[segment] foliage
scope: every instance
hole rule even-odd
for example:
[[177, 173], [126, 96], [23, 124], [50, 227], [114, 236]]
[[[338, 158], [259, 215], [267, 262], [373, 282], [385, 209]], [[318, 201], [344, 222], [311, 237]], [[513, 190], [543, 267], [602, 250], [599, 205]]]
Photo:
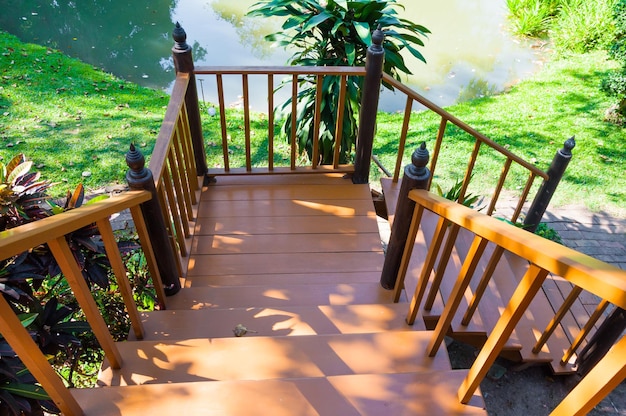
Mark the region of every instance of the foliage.
[[557, 13], [558, 7], [561, 2], [560, 0], [506, 0], [512, 32], [518, 35], [530, 37], [542, 37], [546, 36], [553, 20]]
[[619, 101], [617, 112], [623, 116], [626, 116], [626, 0], [618, 0], [613, 8], [613, 18], [615, 26], [614, 36], [608, 50], [610, 58], [618, 62], [621, 68], [608, 73], [602, 80], [601, 89], [610, 96], [617, 98]]
[[[47, 355], [69, 386], [89, 384], [85, 380], [95, 375], [103, 354], [58, 265], [47, 245], [41, 245], [11, 258], [0, 260], [0, 292], [18, 315], [43, 353]], [[85, 188], [80, 184], [61, 201], [53, 201], [46, 193], [51, 184], [40, 179], [40, 172], [30, 173], [31, 164], [22, 153], [11, 159], [7, 166], [1, 165], [1, 200], [0, 223], [8, 229], [80, 207], [102, 199], [98, 196], [85, 203]], [[114, 337], [117, 341], [125, 338], [129, 330], [129, 323], [124, 304], [112, 275], [99, 232], [94, 223], [65, 235], [73, 255], [86, 281], [94, 290], [93, 294]], [[49, 413], [59, 412], [5, 342], [0, 338], [0, 413], [19, 415], [42, 414], [42, 409]], [[141, 261], [136, 239], [131, 236], [124, 236], [117, 246], [132, 266], [128, 271], [137, 274], [132, 283], [140, 289], [135, 295], [145, 309], [154, 309], [154, 292], [148, 282], [145, 260]]]
[[508, 15], [512, 32], [520, 36], [534, 38], [550, 38], [558, 51], [581, 53], [604, 48], [610, 38], [612, 31], [611, 8], [615, 0], [507, 0]]
[[[562, 239], [557, 231], [546, 223], [540, 222], [535, 229], [534, 234], [560, 244], [564, 244], [563, 243]], [[522, 222], [516, 222], [514, 223], [506, 219], [498, 217], [494, 217], [509, 224], [513, 225], [518, 228], [525, 229], [530, 228], [532, 225], [526, 225]]]
[[[461, 194], [461, 189], [463, 185], [463, 181], [459, 180], [446, 192], [444, 192], [439, 184], [435, 184], [438, 195], [443, 197], [451, 201], [459, 202]], [[470, 208], [474, 208], [476, 203], [480, 202], [482, 198], [478, 195], [474, 195], [470, 193], [471, 194], [466, 195], [460, 203], [465, 206]], [[477, 208], [478, 212], [483, 208]]]
[[559, 14], [552, 27], [551, 37], [557, 49], [561, 51], [570, 51], [578, 53], [584, 53], [592, 50], [603, 49], [609, 43], [613, 32], [612, 12], [612, 5], [616, 0], [570, 0], [563, 2], [559, 10]]
[[[293, 65], [344, 66], [364, 66], [367, 48], [372, 44], [372, 31], [380, 25], [387, 39], [383, 44], [385, 55], [384, 71], [399, 79], [401, 74], [410, 74], [401, 53], [405, 51], [425, 62], [424, 56], [415, 47], [424, 45], [421, 38], [430, 32], [424, 27], [397, 16], [396, 6], [401, 7], [395, 0], [359, 1], [331, 0], [325, 1], [311, 0], [265, 0], [254, 4], [248, 14], [262, 17], [277, 16], [285, 18], [281, 31], [267, 36], [268, 40], [275, 41], [277, 45], [296, 50], [289, 61]], [[356, 137], [358, 108], [360, 103], [361, 80], [352, 76], [348, 81], [346, 102], [338, 104], [335, 99], [339, 96], [340, 82], [339, 77], [325, 77], [322, 89], [323, 93], [320, 122], [320, 145], [321, 163], [331, 163], [334, 142], [337, 111], [339, 105], [345, 105], [345, 115], [340, 155], [342, 164], [349, 160]], [[306, 151], [311, 158], [314, 130], [312, 125], [315, 106], [315, 80], [308, 77], [299, 78], [300, 87], [298, 95], [297, 136], [300, 151]], [[288, 138], [291, 133], [291, 117], [286, 117], [281, 129]], [[281, 108], [288, 111], [291, 107], [291, 98]]]
[[44, 205], [47, 199], [46, 191], [51, 186], [50, 182], [40, 180], [40, 173], [31, 173], [32, 161], [27, 161], [23, 154], [18, 154], [11, 159], [6, 166], [0, 161], [0, 231], [17, 226], [29, 221], [47, 216]]

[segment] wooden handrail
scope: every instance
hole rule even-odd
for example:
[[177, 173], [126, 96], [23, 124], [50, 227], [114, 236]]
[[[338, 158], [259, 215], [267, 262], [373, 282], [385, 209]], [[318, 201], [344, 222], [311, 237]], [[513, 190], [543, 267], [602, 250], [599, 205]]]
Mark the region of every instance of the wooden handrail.
[[[422, 210], [428, 210], [440, 216], [440, 224], [447, 222], [466, 229], [475, 235], [473, 249], [478, 253], [487, 242], [494, 243], [499, 249], [508, 251], [527, 260], [531, 264], [479, 354], [459, 390], [459, 398], [462, 403], [467, 403], [499, 354], [517, 324], [549, 273], [560, 276], [576, 286], [576, 291], [583, 289], [603, 299], [603, 309], [608, 301], [622, 308], [626, 308], [626, 271], [504, 222], [423, 190], [412, 190], [408, 197], [416, 203], [416, 209], [411, 226], [412, 236], [416, 235]], [[616, 384], [626, 371], [626, 359], [623, 355], [608, 353], [583, 380], [584, 391], [572, 391], [558, 407], [554, 414], [582, 414], [605, 396]], [[467, 288], [472, 275], [471, 270], [476, 264], [469, 254], [463, 267], [468, 273], [461, 272], [454, 288], [452, 298], [447, 300], [444, 310], [436, 328], [429, 349], [430, 355], [435, 352], [449, 329], [452, 318], [458, 309], [459, 299]], [[410, 305], [408, 319], [414, 318], [424, 293], [428, 271], [423, 272]], [[396, 287], [402, 287], [414, 239], [406, 247]], [[541, 339], [542, 343], [552, 330], [550, 325]], [[584, 394], [585, 400], [575, 400]], [[623, 351], [624, 339], [619, 346]], [[429, 258], [437, 255], [429, 252]], [[594, 381], [586, 381], [591, 376]], [[426, 261], [429, 268], [432, 262]]]
[[[148, 191], [131, 191], [116, 197], [90, 204], [11, 229], [0, 232], [0, 260], [8, 259], [34, 247], [47, 244], [72, 290], [112, 368], [119, 368], [123, 365], [121, 356], [85, 280], [65, 237], [70, 233], [95, 222], [98, 228], [130, 318], [132, 328], [136, 337], [143, 338], [143, 328], [109, 219], [114, 214], [130, 208], [136, 224], [145, 255], [151, 273], [156, 272], [152, 275], [159, 302], [164, 303], [164, 291], [157, 270], [145, 227], [141, 215], [139, 205], [152, 197]], [[82, 411], [72, 396], [49, 365], [47, 360], [5, 300], [0, 296], [0, 331], [20, 358], [65, 415], [81, 415]]]
[[450, 113], [435, 104], [404, 84], [387, 74], [383, 74], [383, 80], [391, 85], [395, 89], [405, 94], [431, 111], [439, 115], [444, 120], [452, 123], [478, 140], [492, 148], [506, 157], [517, 163], [526, 169], [545, 179], [548, 179], [548, 175], [537, 167], [514, 154], [504, 147], [490, 139]]

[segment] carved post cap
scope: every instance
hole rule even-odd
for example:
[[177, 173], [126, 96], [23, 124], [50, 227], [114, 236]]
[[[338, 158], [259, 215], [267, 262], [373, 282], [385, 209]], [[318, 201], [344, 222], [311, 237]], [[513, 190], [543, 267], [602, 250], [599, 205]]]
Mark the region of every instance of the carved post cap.
[[152, 175], [149, 169], [145, 169], [145, 158], [141, 151], [139, 151], [131, 142], [130, 149], [126, 155], [126, 163], [129, 169], [126, 175], [126, 179], [128, 184], [131, 189], [146, 189], [146, 184], [152, 181]]
[[411, 164], [409, 164], [405, 167], [404, 174], [410, 178], [414, 180], [422, 180], [430, 175], [429, 171], [426, 167], [429, 161], [429, 153], [426, 147], [426, 143], [422, 142], [420, 146], [412, 153], [411, 160]]
[[173, 38], [175, 42], [174, 49], [177, 50], [186, 50], [190, 48], [186, 41], [187, 36], [185, 31], [182, 27], [177, 21], [175, 27], [172, 33], [173, 34]]
[[570, 137], [572, 138], [567, 139], [564, 143], [563, 148], [558, 152], [560, 153], [564, 156], [572, 157], [572, 149], [574, 148], [576, 144], [575, 140], [575, 136]]
[[371, 48], [378, 51], [382, 51], [383, 50], [382, 46], [385, 36], [382, 30], [380, 25], [373, 31], [372, 36], [372, 44]]

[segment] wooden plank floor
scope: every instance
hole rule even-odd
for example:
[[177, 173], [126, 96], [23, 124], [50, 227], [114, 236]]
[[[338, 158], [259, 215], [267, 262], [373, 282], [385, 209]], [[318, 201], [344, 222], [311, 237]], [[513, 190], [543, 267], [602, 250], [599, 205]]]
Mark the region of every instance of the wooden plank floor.
[[[274, 280], [280, 284], [315, 283], [317, 279], [328, 284], [344, 282], [343, 275], [351, 282], [355, 273], [368, 274], [369, 283], [376, 283], [383, 264], [383, 253], [368, 185], [355, 185], [348, 179], [343, 179], [338, 175], [298, 175], [297, 178], [269, 176], [229, 177], [218, 177], [217, 182], [209, 185], [202, 194], [185, 287], [211, 286], [216, 276], [222, 276], [221, 282], [245, 280], [248, 285], [253, 284], [255, 275], [266, 284]], [[332, 274], [334, 282], [326, 277]]]

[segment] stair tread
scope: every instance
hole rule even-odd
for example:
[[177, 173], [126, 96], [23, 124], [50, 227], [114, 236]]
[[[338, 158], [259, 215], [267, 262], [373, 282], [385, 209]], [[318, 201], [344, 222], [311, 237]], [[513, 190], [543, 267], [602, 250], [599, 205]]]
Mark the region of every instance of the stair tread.
[[250, 337], [212, 338], [166, 341], [129, 341], [116, 344], [125, 362], [120, 369], [112, 370], [107, 360], [103, 364], [99, 377], [98, 385], [123, 385], [245, 379], [250, 380], [288, 378], [317, 377], [352, 374], [413, 372], [451, 369], [446, 350], [442, 349], [433, 357], [428, 357], [425, 350], [433, 334], [425, 331], [392, 331], [379, 333], [304, 336], [292, 337]]
[[370, 283], [290, 285], [222, 287], [201, 287], [190, 289], [184, 288], [175, 296], [168, 298], [167, 303], [167, 309], [237, 308], [242, 307], [279, 307], [291, 305], [298, 306], [361, 304], [390, 303], [393, 295], [390, 291], [383, 289], [377, 281]]
[[[325, 334], [364, 333], [397, 330], [426, 330], [424, 325], [420, 320], [410, 327], [405, 321], [408, 307], [406, 303], [386, 304], [340, 305], [290, 306], [271, 308], [244, 308], [188, 310], [168, 310], [143, 313], [142, 318], [145, 333], [144, 340], [165, 340], [198, 338], [210, 336], [212, 338], [232, 337], [235, 326], [241, 324], [255, 332], [249, 332], [246, 336], [291, 336]], [[131, 331], [131, 339], [135, 340]]]
[[331, 284], [335, 284], [340, 281], [342, 284], [365, 283], [379, 282], [381, 273], [378, 271], [342, 272], [334, 271], [333, 272], [299, 273], [294, 273], [276, 274], [277, 273], [250, 274], [199, 275], [187, 280], [186, 287], [218, 287], [241, 286], [286, 285]]
[[274, 416], [289, 415], [381, 415], [487, 415], [482, 398], [476, 394], [467, 406], [460, 404], [456, 397], [456, 392], [466, 374], [466, 370], [450, 370], [442, 372], [431, 372], [421, 373], [349, 375], [302, 379], [215, 381], [173, 384], [149, 384], [121, 387], [106, 387], [94, 389], [73, 389], [72, 393], [88, 415], [108, 415], [141, 416], [148, 414], [155, 416], [176, 414], [249, 416], [270, 414]]

